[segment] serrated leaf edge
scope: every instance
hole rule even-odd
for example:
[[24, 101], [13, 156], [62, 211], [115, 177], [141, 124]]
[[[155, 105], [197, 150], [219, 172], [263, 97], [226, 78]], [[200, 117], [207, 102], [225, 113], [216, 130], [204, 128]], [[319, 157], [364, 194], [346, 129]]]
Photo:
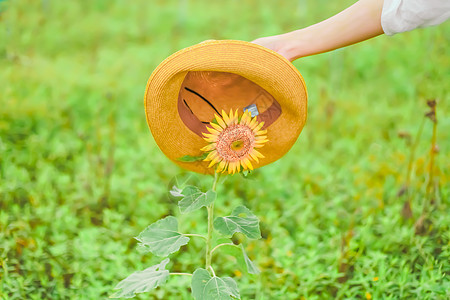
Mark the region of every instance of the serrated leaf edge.
[[[132, 273], [124, 279], [119, 282], [113, 289], [114, 290], [113, 294], [110, 295], [109, 298], [131, 298], [135, 297], [138, 293], [142, 293], [147, 291], [138, 292], [132, 291], [132, 296], [128, 297], [122, 296], [116, 296], [116, 294], [120, 295], [123, 291], [123, 285], [126, 281], [129, 278], [135, 274], [142, 273], [149, 269], [154, 268], [153, 272], [159, 272], [162, 274], [160, 275], [165, 274], [164, 278], [162, 279], [165, 281], [160, 284], [164, 284], [167, 280], [170, 274], [168, 270], [165, 269], [166, 265], [169, 263], [170, 259], [166, 258], [158, 264], [156, 265], [151, 266], [141, 271], [136, 271]], [[156, 285], [150, 289], [155, 289], [159, 286], [160, 286], [157, 282]]]
[[[239, 245], [242, 251], [242, 253], [244, 257], [244, 261], [246, 265], [247, 269], [247, 271], [249, 274], [253, 274], [256, 275], [261, 273], [261, 272], [251, 259], [248, 256], [243, 245], [244, 244], [241, 244]], [[249, 265], [250, 263], [252, 267], [256, 269], [256, 274], [255, 272], [251, 272], [250, 269]]]

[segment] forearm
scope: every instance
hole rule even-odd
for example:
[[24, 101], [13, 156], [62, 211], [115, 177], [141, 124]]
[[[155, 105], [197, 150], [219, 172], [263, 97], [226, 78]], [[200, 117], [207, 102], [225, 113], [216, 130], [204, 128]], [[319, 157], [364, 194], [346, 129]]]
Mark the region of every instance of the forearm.
[[283, 47], [280, 51], [285, 56], [292, 61], [298, 58], [329, 51], [357, 43], [379, 35], [383, 33], [381, 22], [381, 15], [384, 0], [360, 0], [348, 8], [336, 15], [328, 19], [321, 22], [305, 28], [281, 35], [280, 38], [284, 40]]

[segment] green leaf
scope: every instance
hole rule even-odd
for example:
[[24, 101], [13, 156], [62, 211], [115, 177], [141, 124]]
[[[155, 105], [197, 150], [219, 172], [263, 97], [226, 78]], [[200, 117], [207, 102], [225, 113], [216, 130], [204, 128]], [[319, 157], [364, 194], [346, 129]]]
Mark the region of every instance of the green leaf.
[[216, 193], [211, 190], [205, 193], [201, 191], [201, 190], [194, 186], [186, 186], [181, 192], [174, 189], [171, 192], [172, 195], [180, 195], [184, 198], [177, 203], [180, 209], [181, 213], [185, 214], [194, 211], [210, 204], [214, 201], [216, 197]]
[[[231, 216], [223, 217], [219, 217], [215, 219], [214, 224], [214, 228], [224, 235], [231, 236], [236, 232], [241, 232], [249, 238], [253, 239], [257, 239], [261, 238], [261, 234], [259, 226], [259, 220], [249, 209], [244, 206], [239, 206], [234, 209]], [[241, 217], [241, 214], [246, 215]]]
[[244, 170], [239, 174], [241, 174], [243, 178], [248, 179], [251, 175], [251, 171], [249, 170]]
[[211, 277], [211, 276], [207, 270], [199, 268], [193, 274], [191, 285], [192, 292], [193, 296], [196, 300], [219, 300], [240, 299], [240, 295], [236, 283], [232, 278], [228, 277], [221, 278], [216, 276]]
[[184, 195], [182, 194], [182, 190], [176, 186], [174, 185], [170, 191], [170, 194], [174, 197], [183, 197]]
[[137, 271], [133, 273], [125, 279], [123, 280], [114, 288], [115, 290], [120, 289], [120, 290], [113, 293], [109, 298], [131, 298], [135, 297], [137, 293], [147, 292], [165, 283], [169, 275], [169, 271], [164, 269], [170, 259], [167, 258], [161, 262], [161, 263], [148, 268], [142, 271]]
[[243, 178], [249, 180], [255, 180], [258, 175], [259, 170], [257, 169], [255, 170], [245, 170], [241, 172], [240, 173]]
[[200, 187], [201, 183], [199, 179], [195, 174], [191, 173], [187, 173], [183, 172], [173, 177], [170, 181], [168, 185], [170, 188], [168, 196], [171, 201], [178, 201], [177, 197], [182, 197], [181, 193], [182, 189], [188, 185], [191, 185]]
[[260, 271], [257, 267], [250, 259], [247, 255], [244, 247], [243, 244], [240, 244], [240, 249], [241, 247], [242, 252], [247, 268], [248, 273], [253, 274], [259, 274], [260, 272]]
[[207, 157], [208, 153], [206, 152], [199, 156], [194, 156], [186, 155], [177, 159], [178, 161], [185, 162], [192, 162], [201, 161], [205, 159]]
[[189, 238], [178, 232], [178, 223], [176, 218], [172, 216], [169, 216], [156, 222], [147, 227], [145, 230], [140, 233], [138, 237], [134, 237], [141, 243], [137, 246], [141, 249], [146, 248], [153, 254], [159, 256], [166, 256], [179, 250], [179, 248], [189, 242]]

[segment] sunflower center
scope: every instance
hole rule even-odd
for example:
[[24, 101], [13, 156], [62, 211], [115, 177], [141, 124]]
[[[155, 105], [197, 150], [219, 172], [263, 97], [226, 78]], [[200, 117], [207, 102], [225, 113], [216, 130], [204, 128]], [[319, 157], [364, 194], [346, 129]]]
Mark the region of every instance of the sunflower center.
[[237, 141], [232, 142], [230, 148], [234, 151], [238, 151], [242, 149], [244, 145], [244, 142], [240, 140], [235, 140]]
[[225, 161], [232, 162], [240, 160], [246, 158], [249, 154], [250, 150], [254, 148], [255, 136], [252, 130], [248, 126], [239, 124], [237, 125], [232, 125], [224, 129], [219, 136], [216, 145], [216, 149], [218, 153]]

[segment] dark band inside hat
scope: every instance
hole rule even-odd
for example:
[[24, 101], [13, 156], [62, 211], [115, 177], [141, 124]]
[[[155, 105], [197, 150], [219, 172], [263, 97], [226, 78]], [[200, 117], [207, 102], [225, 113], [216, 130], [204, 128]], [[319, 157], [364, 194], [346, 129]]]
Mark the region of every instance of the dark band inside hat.
[[214, 120], [214, 114], [221, 116], [223, 110], [228, 113], [237, 109], [240, 116], [247, 108], [252, 113], [252, 117], [256, 115], [259, 122], [264, 121], [264, 128], [270, 126], [282, 113], [281, 107], [274, 97], [263, 88], [251, 81], [239, 75], [225, 72], [203, 71], [191, 71], [186, 74], [178, 95], [178, 111], [181, 119], [186, 127], [201, 137], [203, 132], [207, 133], [206, 125]]

